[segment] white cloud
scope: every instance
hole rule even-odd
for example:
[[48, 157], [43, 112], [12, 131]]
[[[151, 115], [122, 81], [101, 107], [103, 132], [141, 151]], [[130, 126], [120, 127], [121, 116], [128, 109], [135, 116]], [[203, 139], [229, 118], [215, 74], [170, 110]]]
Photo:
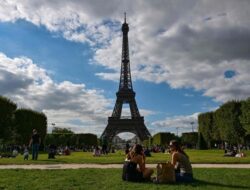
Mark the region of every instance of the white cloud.
[[182, 115], [170, 117], [167, 117], [166, 119], [159, 121], [152, 122], [151, 125], [152, 125], [151, 130], [153, 133], [162, 132], [171, 132], [176, 134], [177, 132], [177, 127], [178, 129], [178, 135], [179, 135], [183, 132], [192, 132], [192, 128], [195, 131], [197, 131], [198, 121], [198, 117], [199, 113], [195, 113], [191, 115]]
[[[149, 110], [144, 109], [140, 109], [139, 111], [141, 116], [148, 117], [146, 116], [155, 115], [156, 113], [156, 112]], [[124, 104], [123, 106], [121, 115], [124, 116], [131, 116], [129, 105], [130, 104]]]
[[[231, 99], [243, 99], [250, 95], [249, 87], [250, 57], [249, 53], [250, 33], [250, 22], [249, 1], [236, 2], [232, 0], [223, 0], [219, 2], [214, 0], [208, 1], [183, 0], [171, 1], [136, 1], [128, 0], [120, 1], [110, 0], [105, 2], [94, 0], [79, 1], [53, 0], [34, 1], [4, 0], [0, 5], [0, 21], [5, 22], [9, 21], [14, 22], [18, 19], [24, 19], [38, 26], [43, 25], [50, 31], [60, 33], [68, 40], [90, 44], [95, 52], [92, 62], [103, 66], [114, 71], [107, 73], [103, 72], [95, 74], [105, 80], [118, 80], [119, 76], [121, 48], [120, 20], [125, 9], [128, 13], [128, 21], [131, 29], [129, 33], [132, 75], [133, 79], [138, 79], [156, 83], [166, 82], [173, 88], [192, 88], [196, 90], [203, 91], [205, 96], [213, 97], [216, 101], [224, 102]], [[230, 80], [224, 79], [224, 72], [229, 69], [236, 71], [237, 75]]]
[[[0, 90], [1, 94], [10, 98], [14, 101], [18, 103], [19, 107], [24, 107], [42, 111], [47, 115], [49, 124], [54, 123], [62, 123], [66, 127], [71, 127], [83, 132], [93, 132], [99, 134], [104, 130], [107, 116], [111, 114], [110, 105], [112, 101], [104, 97], [103, 91], [92, 89], [87, 89], [84, 84], [76, 84], [69, 81], [64, 81], [60, 83], [57, 83], [52, 80], [45, 70], [39, 67], [30, 59], [25, 57], [11, 58], [0, 52]], [[83, 123], [83, 125], [73, 125], [68, 121], [77, 119]]]
[[[173, 88], [191, 88], [203, 92], [204, 96], [212, 97], [217, 101], [224, 102], [231, 99], [244, 99], [250, 95], [250, 56], [249, 52], [250, 36], [250, 1], [243, 1], [223, 0], [219, 2], [215, 0], [191, 1], [182, 0], [172, 1], [137, 1], [127, 0], [121, 1], [111, 0], [103, 2], [98, 0], [87, 0], [83, 1], [77, 0], [70, 1], [62, 0], [32, 0], [2, 0], [0, 4], [0, 22], [14, 22], [19, 19], [23, 19], [34, 24], [39, 27], [44, 26], [53, 33], [60, 34], [67, 40], [90, 44], [94, 53], [92, 63], [100, 65], [110, 70], [110, 73], [100, 72], [95, 75], [106, 80], [118, 81], [120, 73], [121, 38], [120, 23], [124, 9], [128, 12], [127, 20], [130, 26], [129, 38], [132, 75], [133, 79], [159, 83], [165, 82]], [[77, 118], [83, 121], [95, 121], [91, 130], [99, 130], [102, 122], [106, 122], [104, 115], [110, 115], [112, 111], [109, 102], [100, 91], [87, 89], [84, 84], [77, 84], [67, 81], [57, 84], [49, 77], [48, 72], [34, 64], [29, 58], [21, 57], [12, 59], [0, 53], [0, 90], [2, 94], [6, 94], [22, 106], [43, 110], [48, 114], [50, 121], [57, 117], [59, 121], [66, 122], [70, 119]], [[163, 122], [157, 122], [153, 125], [159, 127], [166, 124], [177, 127], [177, 123], [189, 118], [185, 116], [176, 116], [176, 118], [168, 118]], [[224, 73], [228, 70], [233, 70], [237, 74], [232, 78], [225, 78]]]
[[194, 97], [194, 95], [193, 94], [185, 93], [184, 96], [189, 97]]
[[[51, 131], [52, 123], [55, 123], [57, 127], [71, 128], [74, 132], [93, 133], [100, 135], [103, 131], [107, 124], [107, 118], [111, 115], [113, 107], [112, 100], [105, 98], [103, 90], [89, 89], [88, 90], [84, 84], [78, 84], [68, 81], [64, 81], [57, 83], [52, 80], [45, 69], [38, 67], [31, 59], [24, 57], [9, 58], [4, 54], [0, 52], [0, 90], [1, 94], [11, 99], [18, 104], [19, 107], [29, 108], [44, 112], [48, 118], [48, 131]], [[154, 112], [149, 110], [141, 109], [140, 111], [142, 115], [146, 116], [154, 114]], [[129, 109], [123, 109], [124, 114], [129, 114]], [[73, 123], [75, 119], [77, 122]]]
[[[137, 8], [140, 14], [133, 15], [130, 22], [132, 26], [129, 33], [131, 45], [131, 61], [132, 75], [133, 79], [140, 79], [156, 83], [166, 82], [173, 88], [192, 88], [198, 91], [202, 91], [204, 96], [209, 96], [220, 102], [224, 102], [233, 99], [244, 99], [250, 95], [250, 85], [248, 81], [250, 80], [250, 59], [249, 52], [250, 34], [249, 19], [250, 15], [246, 7], [250, 8], [250, 3], [243, 2], [237, 4], [232, 1], [227, 1], [227, 6], [223, 7], [226, 1], [222, 1], [222, 5], [215, 2], [205, 1], [189, 5], [190, 11], [172, 14], [172, 20], [162, 22], [169, 14], [165, 12], [161, 12], [161, 8], [166, 5], [163, 3], [151, 7], [151, 12], [157, 12], [157, 14], [148, 18], [147, 11], [140, 12], [140, 8]], [[117, 69], [118, 58], [106, 59], [114, 54], [118, 47], [116, 39], [111, 42], [110, 46], [99, 49], [94, 59], [101, 64], [109, 68], [114, 70], [114, 73], [99, 73], [97, 75], [104, 79], [117, 80], [119, 75], [119, 69]], [[229, 70], [236, 71], [236, 75], [232, 79], [225, 78], [224, 73]], [[209, 23], [205, 22], [203, 18], [207, 14], [212, 15]], [[182, 8], [188, 5], [181, 5]], [[156, 7], [160, 9], [154, 11]], [[240, 10], [237, 14], [235, 10]], [[171, 3], [165, 3], [171, 6]]]

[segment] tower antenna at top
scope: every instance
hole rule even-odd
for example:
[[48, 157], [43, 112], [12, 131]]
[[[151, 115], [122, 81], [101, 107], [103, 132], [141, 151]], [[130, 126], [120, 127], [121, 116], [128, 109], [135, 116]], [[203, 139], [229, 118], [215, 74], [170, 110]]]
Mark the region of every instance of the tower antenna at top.
[[124, 12], [124, 23], [126, 23], [126, 12]]

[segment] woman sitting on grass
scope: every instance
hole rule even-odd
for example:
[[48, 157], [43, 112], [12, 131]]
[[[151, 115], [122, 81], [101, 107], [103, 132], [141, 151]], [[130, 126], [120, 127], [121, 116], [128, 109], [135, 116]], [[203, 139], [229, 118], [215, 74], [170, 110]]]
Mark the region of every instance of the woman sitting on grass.
[[170, 151], [172, 157], [171, 162], [171, 164], [173, 164], [175, 168], [176, 180], [176, 182], [192, 182], [193, 180], [193, 175], [191, 163], [190, 163], [188, 155], [182, 150], [178, 142], [174, 140], [172, 140], [169, 145]]
[[[145, 167], [145, 155], [144, 155], [142, 146], [138, 144], [137, 143], [127, 155], [127, 160], [128, 160], [124, 165], [123, 176], [123, 180], [132, 181], [142, 181], [149, 180], [152, 174], [153, 174], [153, 170]], [[137, 164], [140, 167], [138, 168], [137, 169]]]

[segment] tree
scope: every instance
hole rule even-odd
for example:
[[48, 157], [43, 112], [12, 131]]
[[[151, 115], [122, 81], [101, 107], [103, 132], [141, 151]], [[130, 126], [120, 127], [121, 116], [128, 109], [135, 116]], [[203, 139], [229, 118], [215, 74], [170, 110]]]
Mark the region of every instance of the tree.
[[151, 147], [151, 146], [153, 143], [153, 138], [151, 137], [147, 138], [149, 139], [144, 140], [142, 144], [143, 144], [143, 146], [147, 147]]
[[16, 110], [17, 106], [15, 103], [8, 99], [4, 97], [0, 96], [0, 131], [0, 140], [1, 138], [3, 142], [10, 141], [12, 136], [13, 118], [13, 112]]
[[79, 146], [84, 145], [90, 146], [97, 145], [97, 136], [95, 134], [87, 133], [85, 134], [78, 134], [78, 144]]
[[50, 145], [54, 144], [52, 145], [57, 145], [57, 140], [55, 134], [48, 134], [45, 136], [44, 143], [46, 146]]
[[182, 133], [182, 137], [181, 138], [182, 144], [184, 144], [189, 148], [195, 148], [197, 147], [198, 139], [198, 133], [196, 132], [191, 132], [187, 133]]
[[203, 136], [201, 132], [198, 132], [198, 141], [197, 146], [198, 144], [197, 148], [200, 150], [206, 150], [207, 148], [207, 143], [205, 141]]
[[47, 134], [45, 140], [45, 145], [48, 145], [53, 144], [57, 146], [76, 146], [80, 147], [83, 145], [91, 146], [96, 145], [97, 145], [97, 136], [93, 134], [79, 134], [61, 133], [53, 133], [51, 134]]
[[210, 148], [211, 148], [211, 142], [213, 139], [213, 128], [215, 129], [214, 125], [213, 116], [213, 112], [209, 112], [205, 113], [199, 114], [198, 119], [198, 130], [202, 135], [202, 137], [206, 143], [207, 147]]
[[69, 129], [65, 128], [54, 127], [52, 130], [52, 134], [74, 134], [74, 132]]
[[249, 98], [246, 100], [241, 102], [241, 109], [242, 115], [240, 117], [240, 121], [242, 126], [246, 131], [247, 134], [250, 134], [250, 98]]
[[28, 109], [19, 109], [14, 112], [15, 117], [15, 127], [16, 131], [19, 136], [17, 140], [18, 142], [16, 143], [21, 144], [28, 144], [29, 141], [32, 134], [32, 130], [35, 128], [38, 132], [42, 140], [44, 139], [47, 132], [47, 118], [45, 114]]
[[179, 138], [177, 137], [172, 133], [166, 132], [160, 132], [162, 133], [158, 133], [153, 136], [153, 141], [152, 143], [156, 145], [168, 145], [171, 140], [176, 140]]
[[245, 131], [246, 131], [242, 126], [239, 119], [241, 115], [241, 103], [236, 101], [231, 101], [224, 104], [217, 110], [216, 111], [214, 115], [215, 117], [215, 123], [219, 130], [222, 140], [226, 141], [231, 144], [237, 144], [242, 143], [245, 135]]

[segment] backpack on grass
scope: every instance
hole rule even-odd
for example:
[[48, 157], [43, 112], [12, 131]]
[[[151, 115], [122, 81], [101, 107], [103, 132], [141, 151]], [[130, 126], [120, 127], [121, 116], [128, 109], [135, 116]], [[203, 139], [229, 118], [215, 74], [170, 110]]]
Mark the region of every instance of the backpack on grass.
[[125, 181], [140, 182], [144, 181], [143, 174], [137, 170], [137, 164], [133, 162], [127, 161], [125, 161], [123, 167], [122, 179]]

